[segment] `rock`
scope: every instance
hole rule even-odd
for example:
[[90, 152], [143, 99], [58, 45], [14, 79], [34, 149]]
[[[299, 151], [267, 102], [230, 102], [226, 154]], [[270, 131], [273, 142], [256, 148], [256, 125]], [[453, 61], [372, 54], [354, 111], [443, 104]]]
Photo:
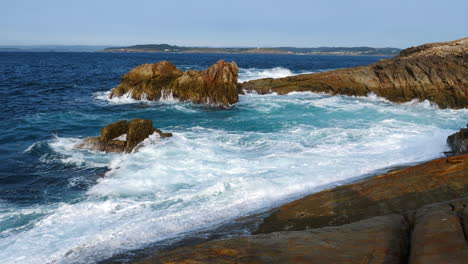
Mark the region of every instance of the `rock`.
[[413, 223], [414, 227], [411, 237], [411, 252], [409, 264], [438, 264], [442, 263], [459, 264], [464, 264], [468, 263], [468, 244], [464, 234], [468, 234], [468, 226], [465, 224], [467, 220], [465, 217], [468, 204], [468, 199], [464, 199], [447, 203], [433, 204], [417, 210]]
[[447, 143], [450, 147], [452, 151], [452, 154], [456, 155], [468, 153], [468, 128], [462, 128], [460, 131], [448, 137], [447, 142]]
[[90, 149], [98, 150], [108, 152], [123, 152], [125, 149], [125, 141], [119, 140], [110, 140], [106, 141], [102, 140], [100, 136], [96, 137], [93, 137], [87, 138], [83, 140], [83, 143], [76, 145], [77, 148]]
[[139, 144], [150, 135], [156, 132], [163, 138], [171, 137], [173, 133], [163, 133], [161, 130], [153, 128], [152, 120], [140, 119], [134, 119], [127, 123], [127, 120], [123, 120], [115, 123], [110, 124], [101, 129], [101, 136], [87, 138], [83, 140], [83, 143], [77, 144], [75, 148], [90, 149], [108, 152], [124, 152], [129, 153], [133, 151], [138, 144]]
[[102, 128], [101, 133], [100, 139], [103, 141], [108, 141], [118, 137], [126, 133], [127, 129], [127, 120], [123, 120], [118, 122], [110, 124]]
[[408, 254], [408, 225], [403, 217], [399, 215], [389, 215], [374, 218], [338, 227], [327, 227], [319, 229], [300, 231], [282, 232], [267, 234], [231, 238], [203, 243], [198, 245], [179, 248], [168, 252], [160, 252], [147, 259], [137, 262], [138, 264], [173, 263], [292, 263], [351, 264], [372, 263], [401, 264]]
[[141, 142], [149, 136], [155, 132], [152, 120], [138, 119], [133, 119], [135, 120], [131, 120], [128, 124], [126, 141], [125, 152], [129, 153], [130, 152]]
[[409, 210], [413, 210], [428, 204], [460, 198], [468, 195], [468, 154], [446, 158], [442, 158], [411, 167], [381, 175], [353, 184], [342, 186], [310, 195], [298, 200], [279, 207], [275, 212], [265, 219], [258, 229], [257, 233], [267, 233], [279, 231], [299, 230], [347, 224], [371, 217], [382, 215], [400, 213]]
[[129, 94], [133, 99], [140, 100], [142, 99], [153, 100], [167, 99], [172, 97], [182, 101], [191, 101], [197, 103], [209, 104], [227, 107], [238, 102], [238, 67], [235, 62], [229, 63], [221, 60], [204, 71], [189, 71], [183, 72], [170, 62], [164, 61], [154, 64], [144, 64], [134, 69], [122, 77], [122, 81], [117, 87], [113, 89], [110, 96], [111, 98]]
[[370, 93], [374, 93], [379, 96], [394, 102], [406, 102], [413, 99], [428, 100], [444, 108], [468, 108], [468, 37], [454, 41], [428, 44], [403, 50], [398, 57], [383, 60], [371, 65], [312, 74], [306, 74], [276, 79], [269, 78], [245, 82], [240, 85], [241, 89], [263, 93], [276, 92], [280, 94], [284, 94], [294, 91], [308, 91], [357, 96], [365, 96]]

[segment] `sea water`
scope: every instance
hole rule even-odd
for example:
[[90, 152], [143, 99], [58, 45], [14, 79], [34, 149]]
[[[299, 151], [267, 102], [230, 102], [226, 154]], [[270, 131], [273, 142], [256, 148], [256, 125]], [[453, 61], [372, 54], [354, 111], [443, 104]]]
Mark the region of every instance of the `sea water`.
[[[355, 180], [384, 168], [426, 161], [442, 156], [447, 149], [446, 137], [467, 124], [468, 110], [440, 109], [426, 101], [395, 104], [371, 94], [365, 97], [333, 96], [311, 92], [260, 95], [252, 94], [241, 95], [237, 104], [226, 110], [179, 101], [169, 96], [159, 102], [137, 101], [127, 97], [108, 99], [109, 91], [118, 84], [121, 76], [139, 64], [170, 60], [184, 70], [206, 68], [220, 59], [237, 61], [240, 81], [266, 77], [279, 77], [370, 64], [383, 57], [267, 55], [48, 53], [0, 53], [0, 124], [0, 259], [2, 263], [94, 263], [169, 240], [189, 236], [202, 230], [206, 232], [239, 218], [262, 212], [307, 194]], [[98, 135], [103, 126], [121, 119], [145, 118], [153, 120], [155, 127], [174, 134], [172, 138], [162, 139], [155, 134], [146, 139], [138, 152], [127, 154], [105, 153], [74, 148], [83, 138]]]

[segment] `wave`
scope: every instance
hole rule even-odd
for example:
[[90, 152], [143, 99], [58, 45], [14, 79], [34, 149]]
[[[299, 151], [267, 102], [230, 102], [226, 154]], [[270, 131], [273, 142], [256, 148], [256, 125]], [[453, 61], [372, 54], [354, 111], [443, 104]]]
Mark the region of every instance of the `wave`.
[[100, 101], [104, 101], [111, 104], [125, 104], [146, 103], [151, 103], [152, 101], [147, 100], [145, 96], [144, 95], [142, 99], [138, 100], [132, 98], [132, 94], [131, 91], [119, 97], [114, 97], [110, 98], [111, 90], [107, 91], [94, 93], [95, 100], [96, 99]]
[[[347, 182], [379, 169], [402, 164], [419, 162], [439, 157], [447, 150], [446, 137], [466, 122], [468, 111], [439, 109], [425, 104], [398, 105], [371, 95], [367, 97], [335, 96], [303, 92], [284, 95], [244, 95], [232, 115], [220, 116], [218, 112], [212, 114], [218, 119], [209, 124], [209, 118], [195, 126], [179, 127], [172, 138], [161, 140], [155, 136], [148, 138], [138, 152], [127, 154], [108, 154], [72, 149], [80, 139], [56, 137], [43, 145], [39, 143], [28, 148], [27, 153], [55, 152], [65, 156], [55, 159], [65, 163], [64, 157], [76, 158], [85, 164], [106, 165], [110, 170], [92, 186], [80, 201], [41, 206], [34, 208], [43, 214], [32, 226], [14, 231], [0, 231], [0, 258], [5, 263], [94, 263], [121, 253], [232, 221], [237, 218], [269, 209], [279, 204], [334, 185]], [[0, 209], [7, 212], [0, 217], [13, 217], [13, 205], [1, 204]], [[224, 127], [222, 121], [231, 124]]]
[[66, 138], [53, 135], [53, 139], [34, 143], [24, 150], [24, 152], [38, 157], [41, 162], [46, 163], [60, 163], [68, 167], [106, 167], [111, 158], [108, 156], [116, 154], [108, 154], [101, 152], [85, 150], [79, 150], [75, 148], [75, 145], [82, 143], [82, 139], [76, 138]]
[[259, 79], [264, 78], [279, 78], [296, 75], [298, 74], [313, 73], [310, 71], [304, 71], [294, 72], [289, 69], [282, 67], [277, 67], [268, 69], [248, 68], [240, 68], [239, 71], [239, 83], [251, 80]]

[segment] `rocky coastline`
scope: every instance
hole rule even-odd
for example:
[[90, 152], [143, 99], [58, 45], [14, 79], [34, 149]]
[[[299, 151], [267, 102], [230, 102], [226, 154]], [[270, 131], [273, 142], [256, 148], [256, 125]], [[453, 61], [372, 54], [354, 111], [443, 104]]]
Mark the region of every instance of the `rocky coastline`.
[[[221, 239], [159, 252], [136, 263], [382, 263], [409, 264], [466, 263], [468, 255], [468, 129], [463, 129], [446, 139], [452, 151], [445, 157], [372, 177], [359, 182], [338, 187], [310, 195], [277, 208], [259, 224], [253, 235]], [[371, 65], [320, 73], [300, 75], [276, 79], [268, 78], [237, 84], [238, 66], [233, 62], [220, 61], [204, 71], [191, 71], [183, 72], [170, 62], [165, 61], [154, 64], [144, 64], [134, 69], [123, 77], [121, 84], [112, 91], [111, 97], [127, 94], [135, 99], [160, 100], [169, 94], [180, 100], [229, 107], [238, 101], [238, 92], [245, 91], [263, 94], [273, 92], [284, 94], [295, 91], [307, 91], [356, 96], [365, 96], [371, 93], [397, 103], [415, 100], [428, 100], [442, 108], [468, 108], [468, 38], [453, 41], [427, 44], [403, 50], [398, 57], [383, 60]], [[130, 144], [128, 134], [125, 142], [113, 142], [131, 126], [124, 121], [109, 125], [112, 129], [103, 129], [101, 136], [84, 140], [93, 148], [105, 151], [120, 151], [130, 152], [138, 143]], [[146, 124], [144, 136], [138, 137], [139, 142], [155, 131], [151, 124]]]
[[416, 99], [421, 101], [428, 100], [438, 105], [442, 108], [468, 108], [468, 37], [454, 41], [433, 43], [410, 48], [402, 51], [399, 56], [383, 60], [371, 65], [310, 74], [305, 74], [276, 79], [268, 78], [244, 82], [240, 85], [242, 90], [256, 92], [262, 94], [274, 92], [284, 94], [295, 91], [303, 91], [322, 92], [335, 95], [366, 96], [371, 93], [397, 103], [407, 102]]
[[[356, 183], [342, 186], [310, 195], [279, 207], [263, 220], [254, 234], [210, 241], [166, 251], [158, 251], [134, 264], [165, 263], [331, 263], [346, 263], [437, 264], [441, 263], [464, 264], [468, 258], [468, 153], [457, 153], [457, 155], [438, 159], [370, 178]], [[468, 143], [468, 138], [459, 141], [463, 144]]]

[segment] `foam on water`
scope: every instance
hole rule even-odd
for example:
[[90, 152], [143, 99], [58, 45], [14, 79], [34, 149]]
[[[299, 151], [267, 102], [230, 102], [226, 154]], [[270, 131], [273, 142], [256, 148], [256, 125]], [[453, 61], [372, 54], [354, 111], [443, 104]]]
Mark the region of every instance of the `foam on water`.
[[[53, 150], [86, 163], [106, 164], [111, 170], [90, 189], [82, 200], [72, 203], [60, 203], [36, 208], [43, 216], [27, 229], [0, 231], [0, 258], [5, 263], [92, 263], [122, 252], [143, 247], [148, 244], [229, 222], [236, 218], [268, 209], [305, 194], [345, 182], [378, 169], [401, 164], [424, 161], [442, 156], [442, 152], [447, 150], [446, 137], [455, 131], [452, 127], [460, 126], [468, 117], [468, 110], [442, 110], [425, 103], [394, 104], [376, 97], [353, 97], [308, 93], [291, 93], [287, 95], [274, 95], [264, 96], [252, 94], [241, 96], [235, 111], [243, 111], [240, 117], [231, 117], [231, 122], [241, 122], [251, 119], [260, 123], [263, 119], [271, 121], [272, 129], [243, 131], [201, 126], [175, 129], [173, 138], [161, 139], [155, 134], [146, 140], [139, 152], [128, 154], [106, 154], [72, 149], [79, 139], [55, 138], [49, 144]], [[12, 216], [7, 212], [0, 216], [0, 220]]]

